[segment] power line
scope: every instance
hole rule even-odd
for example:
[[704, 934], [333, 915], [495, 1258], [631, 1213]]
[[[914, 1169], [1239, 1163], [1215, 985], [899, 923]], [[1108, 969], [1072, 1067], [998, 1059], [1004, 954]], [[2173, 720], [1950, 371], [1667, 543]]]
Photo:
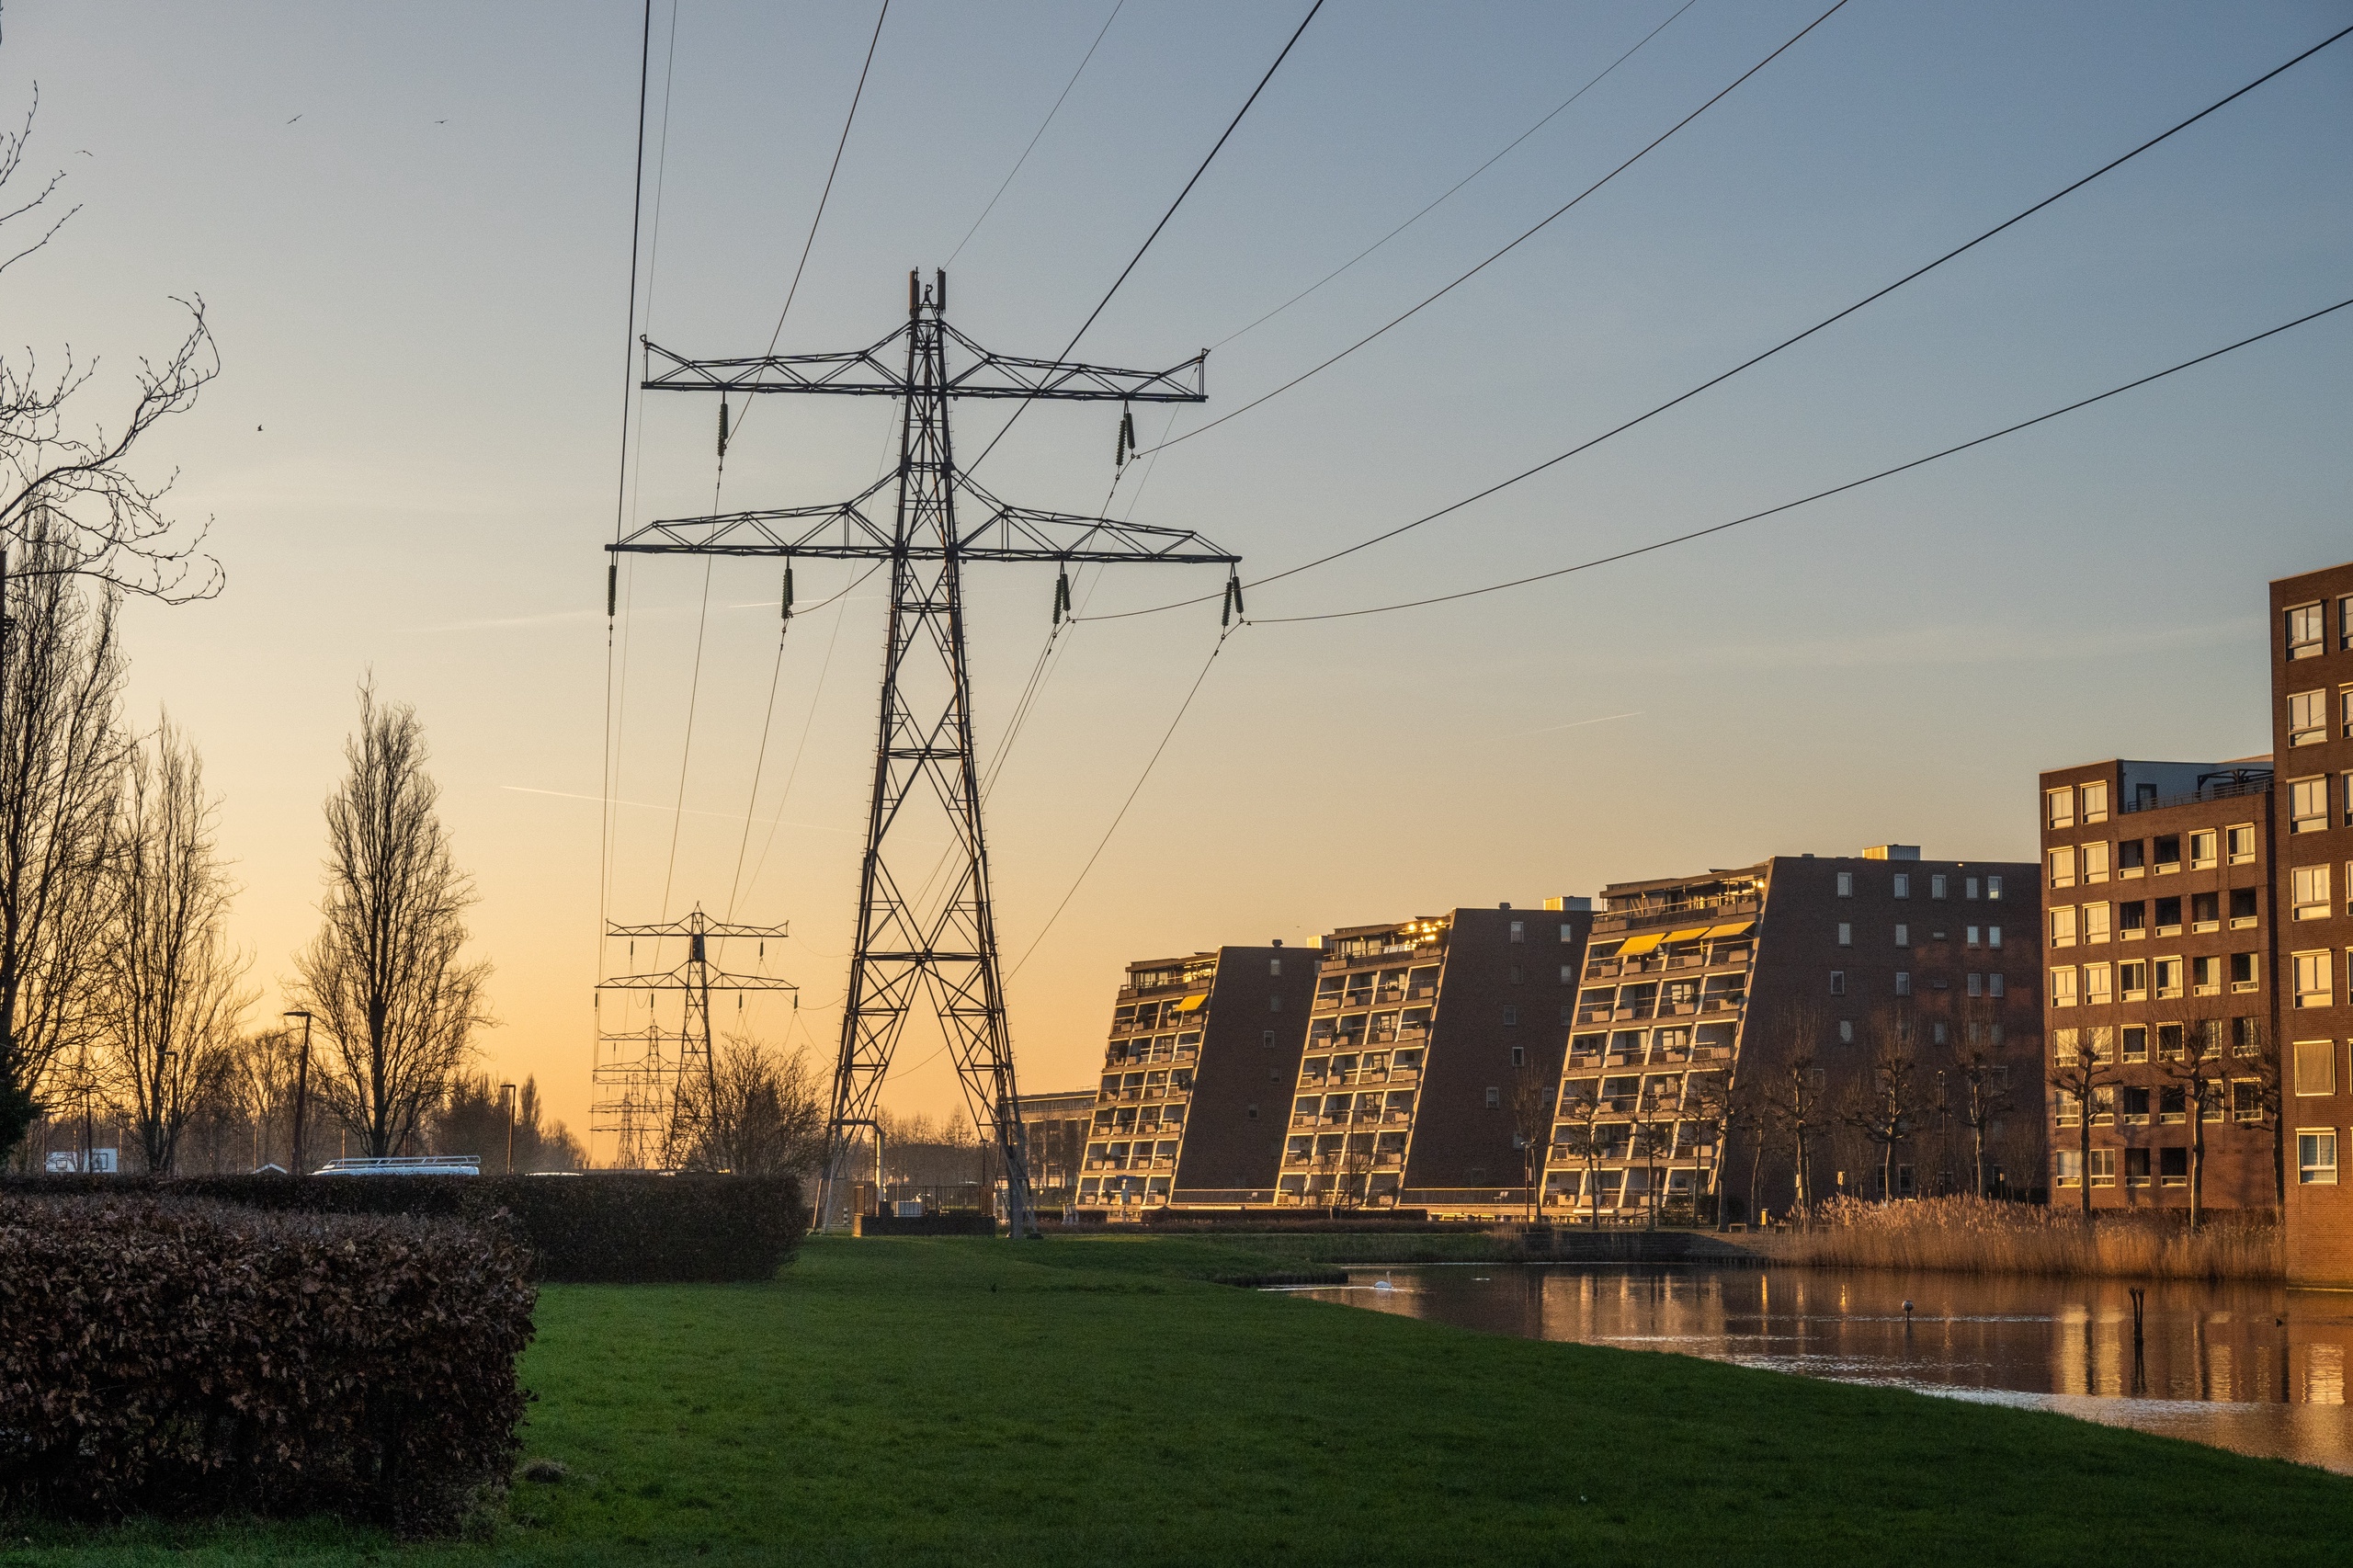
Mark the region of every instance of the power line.
[[[1116, 279], [1056, 358], [1065, 360], [1136, 267], [1238, 126], [1321, 8], [1324, 0], [1314, 0], [1310, 9], [1215, 143]], [[1017, 403], [1012, 415], [973, 462], [963, 471], [969, 476], [980, 466], [1017, 421], [1028, 406], [1027, 400]]]
[[[1924, 265], [1761, 352], [1582, 443], [1435, 511], [1324, 555], [1253, 581], [1245, 586], [1255, 588], [1315, 569], [1439, 519], [1544, 472], [1645, 422], [1761, 363], [1911, 283], [2113, 171], [2353, 33], [2348, 26], [2107, 163]], [[1094, 619], [1126, 619], [1205, 602], [1219, 596], [1206, 595], [1137, 610], [1110, 613]], [[1154, 454], [1176, 442], [1165, 441], [1146, 450]]]
[[1249, 624], [1282, 624], [1359, 617], [1435, 605], [1494, 593], [1606, 565], [1700, 539], [1850, 491], [1995, 440], [2143, 386], [2353, 306], [2353, 299], [2347, 299], [2238, 341], [2094, 395], [1966, 441], [1858, 479], [1726, 522], [1558, 569], [1467, 590], [1386, 605], [1300, 616], [1256, 618]]
[[1698, 2], [1686, 0], [1683, 4], [1601, 71], [1508, 143], [1427, 204], [1338, 267], [1269, 311], [1211, 346], [1213, 349], [1223, 347], [1292, 307], [1358, 265], [1470, 184], [1583, 97]]
[[1075, 85], [1124, 5], [1124, 0], [1116, 0], [1111, 12], [1037, 131], [987, 204], [949, 257], [946, 265], [952, 267], [958, 256], [993, 211], [995, 207], [1019, 172]]
[[1599, 189], [1708, 110], [1842, 8], [1848, 0], [1837, 0], [1824, 12], [1726, 86], [1563, 206], [1429, 296], [1343, 350], [1259, 397], [1165, 444], [1180, 444], [1248, 412], [1307, 381], [1379, 338], [1493, 265]]
[[772, 356], [795, 296], [828, 200], [856, 115], [891, 2], [883, 0], [831, 165], [786, 299], [767, 350]]

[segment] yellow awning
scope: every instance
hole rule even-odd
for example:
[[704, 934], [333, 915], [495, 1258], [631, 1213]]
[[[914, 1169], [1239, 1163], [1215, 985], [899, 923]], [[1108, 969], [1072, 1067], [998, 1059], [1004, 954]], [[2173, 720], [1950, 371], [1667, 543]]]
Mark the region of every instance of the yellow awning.
[[1207, 1002], [1207, 993], [1188, 995], [1174, 1005], [1173, 1011], [1178, 1013], [1186, 1013], [1197, 1010]]
[[1711, 927], [1705, 934], [1711, 939], [1744, 935], [1754, 927], [1755, 922], [1752, 918], [1720, 925]]
[[1642, 955], [1650, 952], [1659, 946], [1664, 938], [1659, 933], [1631, 937], [1620, 948], [1618, 956], [1623, 958]]
[[1670, 944], [1678, 943], [1704, 937], [1708, 933], [1708, 927], [1700, 926], [1675, 930], [1666, 935], [1663, 940]]

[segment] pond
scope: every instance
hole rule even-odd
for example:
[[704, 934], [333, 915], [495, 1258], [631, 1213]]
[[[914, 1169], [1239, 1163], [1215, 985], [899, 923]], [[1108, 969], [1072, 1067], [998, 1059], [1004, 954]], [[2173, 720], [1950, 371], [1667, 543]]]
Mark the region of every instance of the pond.
[[2348, 1350], [2353, 1350], [2353, 1295], [2247, 1285], [2147, 1284], [2137, 1338], [2129, 1282], [1805, 1269], [1472, 1265], [1349, 1269], [1349, 1284], [1291, 1291], [1312, 1298], [1523, 1337], [1697, 1355], [1750, 1367], [2061, 1413], [2353, 1474], [2353, 1412], [2346, 1404]]

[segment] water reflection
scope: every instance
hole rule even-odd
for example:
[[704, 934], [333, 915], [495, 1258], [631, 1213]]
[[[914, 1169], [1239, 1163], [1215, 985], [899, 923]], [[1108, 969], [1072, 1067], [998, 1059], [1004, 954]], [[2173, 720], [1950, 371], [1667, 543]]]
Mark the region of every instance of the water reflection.
[[2069, 1414], [2353, 1473], [2353, 1413], [2346, 1410], [2346, 1350], [2353, 1341], [2353, 1298], [2260, 1286], [2146, 1285], [2137, 1324], [2130, 1283], [1782, 1269], [1704, 1270], [1483, 1266], [1350, 1271], [1350, 1284], [1298, 1293], [1499, 1334], [1701, 1356], [1755, 1367]]

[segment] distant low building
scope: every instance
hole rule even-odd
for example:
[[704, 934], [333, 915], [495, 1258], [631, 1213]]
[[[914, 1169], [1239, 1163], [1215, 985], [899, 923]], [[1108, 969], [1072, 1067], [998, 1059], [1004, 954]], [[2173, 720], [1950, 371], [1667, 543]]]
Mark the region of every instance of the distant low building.
[[1086, 1137], [1097, 1099], [1095, 1088], [1022, 1095], [1020, 1104], [1032, 1200], [1037, 1207], [1066, 1207], [1075, 1201], [1078, 1173], [1084, 1159]]

